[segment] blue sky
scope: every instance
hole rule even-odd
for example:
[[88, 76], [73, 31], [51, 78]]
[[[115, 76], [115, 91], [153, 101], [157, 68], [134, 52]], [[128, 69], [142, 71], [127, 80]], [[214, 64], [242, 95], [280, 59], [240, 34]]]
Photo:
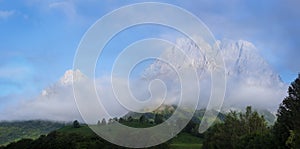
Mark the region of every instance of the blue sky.
[[[0, 104], [0, 108], [17, 101], [20, 97], [27, 98], [37, 95], [44, 88], [58, 80], [66, 70], [72, 68], [73, 60], [77, 47], [83, 35], [93, 23], [107, 13], [122, 6], [142, 1], [127, 1], [105, 0], [101, 1], [93, 0], [82, 1], [76, 0], [17, 0], [13, 1], [5, 0], [0, 0]], [[226, 1], [220, 0], [194, 0], [186, 1], [174, 0], [171, 4], [177, 5], [191, 12], [200, 18], [210, 29], [217, 39], [227, 38], [236, 40], [241, 39], [250, 41], [260, 50], [262, 55], [281, 76], [284, 81], [288, 83], [292, 81], [300, 70], [299, 48], [300, 44], [300, 11], [297, 9], [300, 4], [297, 0], [279, 1], [281, 0], [268, 0], [264, 1], [258, 0], [246, 1], [230, 0]], [[102, 58], [103, 64], [99, 63], [99, 73], [105, 73], [108, 69], [114, 58], [120, 51], [115, 50], [124, 47], [133, 41], [147, 37], [163, 37], [168, 30], [160, 28], [156, 29], [152, 26], [136, 27], [133, 35], [125, 32], [114, 40], [120, 44], [107, 46], [108, 50], [104, 54]], [[157, 1], [169, 3], [168, 1]]]

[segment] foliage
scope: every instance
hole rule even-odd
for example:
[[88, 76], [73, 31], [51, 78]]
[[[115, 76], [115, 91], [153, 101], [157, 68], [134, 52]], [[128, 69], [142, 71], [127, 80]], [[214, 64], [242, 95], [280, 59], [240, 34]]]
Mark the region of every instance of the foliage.
[[238, 113], [233, 111], [227, 114], [223, 123], [216, 124], [208, 130], [205, 134], [205, 140], [203, 144], [203, 148], [251, 148], [251, 145], [255, 144], [255, 147], [261, 148], [265, 147], [263, 143], [264, 136], [266, 136], [270, 134], [269, 130], [266, 123], [265, 119], [256, 112], [252, 111], [251, 107], [247, 107], [245, 113]]
[[155, 119], [154, 120], [155, 124], [159, 124], [163, 122], [163, 115], [161, 114], [157, 114], [159, 113], [155, 114]]
[[66, 125], [60, 122], [55, 122], [39, 120], [31, 120], [29, 121], [18, 121], [4, 122], [0, 122], [0, 145], [4, 145], [9, 143], [15, 141], [19, 140], [23, 138], [28, 138], [35, 139], [39, 137], [40, 135], [49, 133], [50, 132], [59, 128], [64, 127], [62, 126]]
[[202, 144], [197, 144], [199, 143], [195, 144], [188, 143], [184, 144], [171, 144], [170, 147], [172, 149], [201, 149], [202, 148]]
[[183, 132], [180, 133], [171, 140], [171, 143], [174, 144], [201, 144], [203, 140], [202, 138], [196, 137], [193, 135], [189, 133]]
[[140, 124], [141, 123], [145, 123], [146, 122], [146, 118], [145, 115], [142, 115], [139, 119]]
[[300, 148], [300, 74], [299, 74], [297, 79], [293, 82], [291, 84], [288, 89], [288, 95], [283, 101], [280, 105], [278, 110], [277, 117], [277, 121], [274, 126], [274, 133], [278, 147], [281, 148]]
[[106, 125], [107, 123], [104, 117], [101, 122], [101, 125]]
[[133, 120], [133, 119], [130, 115], [127, 120], [127, 121], [132, 122]]
[[267, 131], [262, 133], [255, 132], [257, 133], [253, 133], [246, 135], [244, 135], [240, 138], [238, 143], [237, 144], [236, 148], [243, 149], [259, 149], [261, 148], [266, 149], [270, 148], [271, 149], [276, 148], [273, 143], [273, 138], [271, 133], [269, 132], [271, 131]]
[[79, 120], [75, 120], [73, 123], [73, 127], [75, 128], [79, 128], [80, 126], [79, 122], [77, 121]]
[[[51, 149], [55, 148], [56, 149], [62, 149], [66, 148], [73, 149], [87, 148], [91, 149], [98, 148], [108, 149], [112, 148], [116, 149], [125, 148], [110, 143], [96, 135], [88, 126], [84, 125], [83, 125], [79, 128], [73, 128], [73, 126], [65, 126], [67, 127], [56, 131], [52, 132], [46, 136], [44, 135], [40, 137], [36, 140], [24, 139], [17, 142], [12, 143], [4, 147], [1, 148], [6, 149], [12, 149], [17, 148], [30, 149], [34, 148]], [[162, 149], [169, 148], [169, 145], [166, 143], [150, 148], [155, 148]]]

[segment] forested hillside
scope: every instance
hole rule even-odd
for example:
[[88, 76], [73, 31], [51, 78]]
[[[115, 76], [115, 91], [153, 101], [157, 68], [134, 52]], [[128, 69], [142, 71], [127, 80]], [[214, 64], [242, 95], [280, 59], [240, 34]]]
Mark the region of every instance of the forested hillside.
[[37, 120], [32, 120], [30, 121], [22, 121], [0, 122], [0, 145], [4, 145], [9, 143], [10, 142], [19, 140], [23, 138], [28, 138], [35, 139], [39, 137], [41, 135], [46, 134], [52, 131], [60, 128], [64, 126], [65, 124], [58, 122], [47, 121]]

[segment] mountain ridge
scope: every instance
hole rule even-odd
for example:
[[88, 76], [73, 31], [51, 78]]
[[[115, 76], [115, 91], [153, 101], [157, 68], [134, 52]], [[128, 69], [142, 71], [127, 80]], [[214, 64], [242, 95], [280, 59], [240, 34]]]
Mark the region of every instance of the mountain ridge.
[[[236, 41], [227, 39], [216, 41], [216, 45], [221, 49], [217, 52], [222, 55], [225, 65], [226, 83], [226, 93], [224, 103], [226, 107], [230, 105], [235, 106], [240, 103], [240, 107], [244, 107], [247, 105], [259, 106], [259, 108], [264, 108], [261, 106], [266, 106], [267, 109], [275, 110], [280, 102], [286, 95], [287, 84], [282, 81], [279, 74], [275, 72], [267, 62], [260, 54], [257, 48], [250, 41], [240, 40]], [[201, 93], [203, 95], [199, 98], [205, 103], [208, 103], [208, 99], [210, 98], [211, 78], [211, 72], [215, 70], [213, 64], [208, 59], [205, 47], [207, 47], [206, 43], [199, 42], [199, 46], [190, 40], [185, 38], [177, 39], [176, 46], [183, 51], [191, 60], [187, 61], [183, 60], [184, 63], [180, 63], [182, 60], [176, 61], [179, 59], [184, 59], [180, 52], [176, 52], [175, 48], [170, 49], [161, 54], [160, 58], [170, 62], [175, 67], [174, 69], [182, 69], [182, 67], [191, 67], [197, 70], [200, 86], [205, 86]], [[145, 70], [143, 77], [150, 80], [156, 78], [160, 79], [167, 83], [173, 90], [175, 86], [180, 83], [180, 81], [176, 73], [167, 63], [157, 60]]]

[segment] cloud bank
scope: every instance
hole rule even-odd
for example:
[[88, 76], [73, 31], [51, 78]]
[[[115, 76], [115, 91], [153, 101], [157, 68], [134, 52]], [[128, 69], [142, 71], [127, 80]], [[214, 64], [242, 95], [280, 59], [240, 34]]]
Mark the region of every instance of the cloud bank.
[[[80, 104], [82, 113], [90, 113], [86, 120], [90, 123], [95, 123], [103, 118], [116, 117], [126, 114], [128, 111], [124, 105], [120, 104], [112, 87], [110, 76], [103, 76], [95, 79], [96, 89], [99, 97], [95, 97], [92, 92], [95, 88], [90, 88], [84, 83], [92, 84], [93, 82], [78, 70], [76, 71], [69, 70], [65, 74], [59, 81], [46, 89], [36, 98], [29, 100], [23, 100], [17, 104], [8, 108], [1, 113], [0, 120], [31, 119], [46, 119], [64, 121], [71, 121], [75, 119], [82, 120], [76, 104]], [[276, 110], [279, 104], [286, 95], [287, 85], [282, 82], [278, 74], [272, 70], [266, 61], [258, 54], [257, 50], [253, 44], [246, 41], [241, 41], [224, 40], [218, 42], [226, 65], [227, 85], [223, 106], [223, 110], [227, 110], [231, 108], [244, 108], [244, 106], [251, 105], [257, 108], [268, 109], [272, 111]], [[180, 48], [184, 50], [192, 59], [192, 63], [173, 63], [173, 68], [168, 64], [158, 60], [151, 64], [145, 71], [142, 77], [134, 80], [129, 80], [126, 78], [117, 77], [113, 78], [118, 82], [119, 87], [125, 86], [121, 91], [131, 90], [131, 95], [121, 97], [123, 101], [130, 104], [136, 98], [142, 102], [148, 99], [152, 99], [148, 106], [138, 107], [142, 111], [147, 109], [151, 111], [164, 100], [163, 104], [176, 104], [180, 101], [181, 89], [181, 83], [174, 69], [180, 69], [186, 67], [192, 67], [196, 69], [199, 76], [200, 94], [198, 108], [205, 108], [209, 100], [212, 88], [210, 74], [212, 67], [205, 57], [205, 50], [198, 47], [190, 41], [186, 39], [179, 39], [176, 44]], [[166, 50], [161, 56], [174, 61], [178, 60], [178, 53], [171, 50]], [[83, 83], [79, 85], [79, 94], [82, 100], [75, 100], [72, 85], [72, 80]], [[186, 89], [188, 94], [184, 100], [194, 100], [193, 96], [197, 89], [192, 86]], [[151, 81], [157, 79], [162, 80], [155, 83], [151, 85]], [[189, 80], [186, 74], [187, 81], [198, 81], [196, 80]], [[131, 86], [127, 87], [129, 81]], [[120, 93], [122, 96], [127, 94]], [[75, 80], [71, 78], [75, 76]]]

